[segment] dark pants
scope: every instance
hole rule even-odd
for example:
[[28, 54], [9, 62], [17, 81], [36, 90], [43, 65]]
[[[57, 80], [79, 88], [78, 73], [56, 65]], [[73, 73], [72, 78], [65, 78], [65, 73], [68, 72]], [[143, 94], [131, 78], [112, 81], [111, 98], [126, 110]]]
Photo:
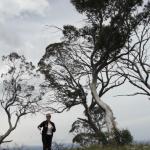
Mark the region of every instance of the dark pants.
[[51, 150], [52, 138], [54, 136], [50, 135], [44, 134], [46, 135], [42, 135], [43, 149], [44, 150]]

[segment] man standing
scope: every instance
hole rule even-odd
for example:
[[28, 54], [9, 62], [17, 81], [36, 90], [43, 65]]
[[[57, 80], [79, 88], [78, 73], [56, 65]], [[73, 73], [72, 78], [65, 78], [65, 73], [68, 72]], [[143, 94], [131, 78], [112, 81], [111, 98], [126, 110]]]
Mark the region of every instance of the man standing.
[[52, 121], [51, 123], [51, 114], [50, 113], [46, 114], [46, 121], [43, 121], [38, 127], [38, 128], [40, 131], [42, 127], [42, 136], [43, 150], [51, 150], [51, 146], [52, 142], [53, 132], [57, 131], [56, 130], [55, 125]]

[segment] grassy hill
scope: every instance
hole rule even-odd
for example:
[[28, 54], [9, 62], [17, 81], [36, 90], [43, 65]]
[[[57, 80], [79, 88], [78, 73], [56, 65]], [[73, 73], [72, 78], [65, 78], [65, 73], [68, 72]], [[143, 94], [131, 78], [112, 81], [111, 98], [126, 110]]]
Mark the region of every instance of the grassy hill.
[[77, 148], [72, 150], [150, 150], [150, 145], [132, 145], [130, 146], [119, 146], [121, 147], [112, 146], [114, 147], [110, 146], [106, 147], [98, 146], [92, 146], [88, 148]]
[[[58, 144], [58, 148], [57, 145], [55, 148], [54, 146], [52, 150], [150, 150], [150, 144], [136, 144], [138, 145], [133, 145], [119, 146], [121, 147], [115, 146], [106, 146], [104, 147], [96, 145], [90, 146], [91, 147], [82, 148], [76, 147], [78, 148], [69, 148], [70, 146], [69, 147], [67, 146], [61, 145], [63, 146], [59, 145]], [[40, 146], [25, 146], [21, 148], [11, 148], [7, 149], [6, 147], [6, 149], [0, 148], [0, 150], [42, 150], [42, 147]]]

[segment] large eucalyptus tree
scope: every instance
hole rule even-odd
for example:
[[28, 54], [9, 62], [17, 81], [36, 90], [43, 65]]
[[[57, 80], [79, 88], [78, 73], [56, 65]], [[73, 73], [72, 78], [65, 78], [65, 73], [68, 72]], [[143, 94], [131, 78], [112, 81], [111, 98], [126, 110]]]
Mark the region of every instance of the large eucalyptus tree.
[[[77, 28], [71, 25], [65, 25], [62, 30], [63, 36], [61, 42], [48, 45], [45, 53], [39, 62], [39, 69], [45, 76], [46, 81], [43, 87], [48, 87], [53, 90], [54, 98], [51, 102], [62, 103], [61, 107], [55, 109], [56, 112], [60, 112], [65, 109], [69, 109], [73, 106], [83, 103], [89, 100], [93, 100], [99, 108], [105, 112], [104, 117], [108, 131], [111, 135], [116, 125], [112, 110], [109, 105], [104, 102], [99, 94], [101, 89], [104, 85], [101, 84], [102, 79], [101, 74], [107, 69], [116, 64], [116, 61], [123, 56], [130, 54], [139, 43], [139, 41], [133, 40], [134, 36], [134, 31], [139, 27], [143, 25], [143, 20], [148, 17], [148, 11], [146, 10], [142, 0], [75, 0], [71, 0], [71, 2], [76, 8], [78, 12], [83, 14], [87, 17], [86, 25], [80, 28]], [[116, 81], [116, 85], [120, 83]], [[145, 40], [143, 38], [142, 42]]]

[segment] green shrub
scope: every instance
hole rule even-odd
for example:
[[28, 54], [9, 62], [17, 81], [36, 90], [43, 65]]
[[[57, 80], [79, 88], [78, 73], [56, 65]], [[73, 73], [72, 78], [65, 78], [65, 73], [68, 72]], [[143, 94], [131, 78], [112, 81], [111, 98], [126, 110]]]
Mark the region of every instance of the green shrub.
[[115, 137], [114, 138], [116, 143], [120, 145], [124, 145], [131, 144], [133, 141], [133, 135], [132, 137], [131, 132], [127, 129], [120, 130], [116, 129], [114, 133], [115, 133]]

